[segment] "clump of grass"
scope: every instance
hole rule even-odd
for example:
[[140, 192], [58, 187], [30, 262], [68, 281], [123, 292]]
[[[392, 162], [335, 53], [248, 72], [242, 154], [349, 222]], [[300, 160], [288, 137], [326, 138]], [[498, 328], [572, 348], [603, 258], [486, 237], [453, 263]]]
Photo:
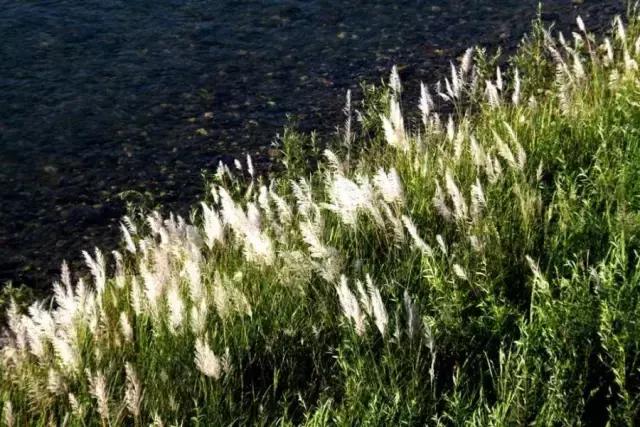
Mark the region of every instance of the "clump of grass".
[[616, 18], [610, 36], [599, 42], [578, 20], [579, 33], [555, 37], [538, 25], [505, 71], [493, 68], [481, 50], [469, 50], [443, 83], [422, 87], [421, 98], [415, 101], [419, 121], [412, 127], [402, 111], [400, 78], [394, 68], [388, 87], [365, 90], [367, 103], [353, 112], [350, 96], [340, 140], [326, 150], [316, 169], [309, 171], [303, 151], [305, 137], [290, 131], [285, 137], [286, 172], [270, 180], [255, 175], [250, 158], [236, 163], [236, 172], [221, 164], [208, 196], [189, 219], [154, 212], [145, 219], [124, 218], [122, 251], [107, 256], [99, 250], [84, 254], [92, 280], [75, 279], [64, 264], [50, 306], [37, 301], [24, 312], [14, 303], [7, 312], [8, 326], [0, 368], [0, 398], [5, 425], [131, 425], [324, 424], [555, 425], [595, 424], [630, 425], [638, 420], [640, 399], [640, 274], [639, 263], [640, 199], [640, 27], [632, 15], [627, 26]]

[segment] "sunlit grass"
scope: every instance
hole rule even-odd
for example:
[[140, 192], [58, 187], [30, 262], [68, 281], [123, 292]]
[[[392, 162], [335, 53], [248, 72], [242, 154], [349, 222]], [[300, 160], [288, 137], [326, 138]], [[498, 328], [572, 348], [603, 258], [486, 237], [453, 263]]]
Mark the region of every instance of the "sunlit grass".
[[[222, 164], [211, 182], [210, 193], [187, 220], [154, 212], [146, 218], [124, 218], [122, 251], [107, 255], [97, 250], [84, 254], [92, 280], [75, 279], [65, 266], [53, 289], [54, 301], [23, 307], [14, 303], [8, 313], [8, 343], [2, 350], [0, 393], [5, 425], [134, 425], [325, 424], [558, 425], [594, 424], [631, 425], [638, 419], [640, 391], [640, 274], [638, 253], [640, 225], [640, 27], [633, 16], [626, 27], [617, 18], [607, 39], [597, 40], [578, 20], [579, 33], [553, 37], [537, 23], [504, 72], [479, 49], [469, 50], [443, 83], [422, 86], [420, 100], [401, 100], [402, 86], [395, 68], [385, 88], [365, 88], [363, 103], [348, 103], [338, 139], [320, 154], [315, 139], [287, 130], [281, 145], [284, 170], [274, 178], [256, 176], [250, 158], [239, 160], [233, 171]], [[312, 169], [307, 160], [318, 155], [323, 159]], [[406, 105], [414, 105], [416, 114], [402, 114]]]

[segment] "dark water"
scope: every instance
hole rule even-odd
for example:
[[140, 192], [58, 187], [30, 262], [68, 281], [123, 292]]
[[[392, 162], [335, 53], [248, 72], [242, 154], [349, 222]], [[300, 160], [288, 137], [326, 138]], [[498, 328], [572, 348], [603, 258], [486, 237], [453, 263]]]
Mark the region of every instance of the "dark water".
[[[86, 0], [62, 1], [0, 0], [0, 282], [11, 280], [41, 287], [46, 277], [55, 273], [62, 259], [78, 259], [80, 250], [96, 244], [112, 249], [125, 200], [145, 200], [185, 212], [203, 189], [201, 170], [214, 167], [221, 155], [251, 152], [266, 164], [268, 146], [286, 121], [286, 114], [296, 114], [303, 129], [316, 128], [329, 133], [338, 122], [345, 92], [362, 80], [377, 81], [386, 76], [393, 63], [403, 65], [403, 80], [433, 82], [448, 62], [472, 44], [513, 49], [535, 15], [538, 0], [380, 1], [248, 0]], [[543, 1], [545, 19], [567, 30], [579, 12], [591, 26], [602, 28], [614, 14], [623, 12], [621, 1], [586, 1], [579, 6], [568, 0]]]

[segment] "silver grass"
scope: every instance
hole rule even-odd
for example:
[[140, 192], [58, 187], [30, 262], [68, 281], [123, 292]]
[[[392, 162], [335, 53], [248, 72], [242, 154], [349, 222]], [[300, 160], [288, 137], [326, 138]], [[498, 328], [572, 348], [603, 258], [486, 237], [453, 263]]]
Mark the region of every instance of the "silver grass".
[[242, 171], [243, 169], [243, 167], [239, 159], [235, 158], [237, 159], [234, 159], [234, 165], [238, 171]]
[[521, 88], [521, 82], [518, 69], [516, 67], [514, 75], [514, 90], [512, 96], [512, 102], [514, 106], [518, 106], [520, 104]]
[[391, 224], [393, 228], [394, 240], [398, 243], [403, 243], [405, 240], [404, 228], [401, 219], [398, 218], [389, 207], [389, 206], [384, 203], [382, 207], [385, 215], [387, 219]]
[[329, 166], [332, 171], [335, 172], [343, 173], [343, 168], [341, 160], [338, 157], [336, 153], [329, 149], [324, 149], [323, 154], [328, 163]]
[[486, 201], [483, 189], [480, 180], [476, 177], [476, 182], [472, 185], [471, 189], [472, 209], [472, 215], [474, 219], [478, 219], [480, 216], [482, 211], [486, 205]]
[[391, 168], [387, 174], [384, 169], [380, 168], [373, 179], [374, 184], [379, 193], [381, 194], [385, 202], [392, 204], [394, 203], [403, 204], [404, 198], [402, 184], [399, 176], [395, 168]]
[[308, 245], [310, 254], [312, 258], [326, 258], [329, 254], [327, 247], [321, 242], [320, 238], [321, 230], [318, 223], [313, 223], [307, 220], [304, 220], [299, 225], [300, 231], [304, 242]]
[[125, 312], [120, 312], [119, 323], [121, 333], [126, 342], [130, 343], [133, 342], [133, 329], [130, 322], [128, 317]]
[[12, 402], [8, 399], [4, 401], [3, 408], [3, 418], [4, 422], [7, 427], [14, 427], [15, 425], [15, 415], [14, 417]]
[[454, 209], [454, 217], [458, 220], [462, 220], [466, 219], [468, 214], [468, 210], [467, 205], [462, 194], [457, 185], [450, 170], [447, 170], [445, 176], [445, 182], [447, 189], [449, 195], [453, 203]]
[[131, 281], [131, 289], [130, 293], [131, 297], [131, 306], [133, 309], [135, 314], [139, 317], [142, 313], [143, 305], [144, 304], [143, 299], [143, 293], [137, 278], [133, 277]]
[[356, 289], [358, 293], [358, 296], [361, 307], [368, 316], [372, 317], [374, 316], [373, 311], [373, 307], [371, 298], [370, 294], [366, 291], [362, 281], [356, 279]]
[[142, 385], [138, 376], [133, 366], [129, 361], [125, 365], [126, 380], [125, 399], [126, 406], [130, 414], [136, 418], [140, 416], [141, 407], [143, 395]]
[[353, 320], [357, 335], [361, 336], [364, 334], [366, 326], [364, 315], [361, 310], [357, 299], [348, 286], [347, 279], [343, 274], [340, 279], [340, 284], [336, 288], [340, 304], [344, 315], [349, 319]]
[[402, 220], [410, 236], [412, 237], [415, 247], [425, 254], [431, 256], [433, 251], [431, 247], [421, 238], [414, 223], [412, 219], [406, 215], [402, 215]]
[[420, 94], [419, 108], [422, 114], [422, 119], [423, 125], [427, 125], [428, 121], [428, 117], [429, 117], [434, 105], [433, 100], [426, 85], [421, 82], [420, 86], [420, 90], [421, 96]]
[[169, 309], [169, 319], [171, 330], [175, 332], [179, 329], [182, 324], [184, 313], [185, 305], [179, 290], [177, 283], [173, 282], [170, 286], [167, 295], [167, 301]]
[[270, 189], [270, 195], [276, 206], [280, 222], [283, 224], [290, 224], [292, 220], [293, 216], [291, 208], [284, 198], [280, 197], [271, 187]]
[[437, 234], [436, 237], [436, 241], [442, 253], [446, 256], [448, 253], [446, 242], [445, 242], [443, 237], [441, 234]]
[[577, 16], [576, 20], [578, 27], [580, 31], [586, 34], [586, 28], [583, 19], [579, 16]]
[[386, 140], [389, 145], [395, 148], [397, 148], [405, 152], [408, 151], [409, 147], [405, 132], [404, 123], [399, 102], [394, 99], [390, 99], [390, 110], [388, 118], [382, 114], [381, 118]]
[[253, 179], [255, 172], [251, 155], [247, 154], [246, 157], [247, 166], [247, 170], [249, 174]]
[[454, 264], [453, 265], [453, 270], [455, 275], [459, 278], [463, 280], [468, 280], [467, 274], [462, 266], [456, 263]]
[[456, 133], [455, 124], [451, 115], [449, 115], [447, 123], [446, 131], [447, 139], [449, 142], [453, 142]]
[[124, 240], [126, 245], [126, 249], [130, 252], [134, 254], [135, 254], [137, 249], [130, 232], [128, 228], [126, 227], [124, 223], [121, 223], [120, 226]]
[[466, 75], [471, 71], [472, 67], [474, 48], [475, 47], [471, 47], [466, 50], [461, 60], [461, 70], [460, 68], [461, 75]]
[[387, 312], [382, 300], [382, 298], [379, 290], [373, 283], [371, 278], [369, 274], [366, 275], [367, 289], [370, 297], [373, 313], [375, 324], [379, 331], [382, 336], [386, 336], [387, 326], [389, 321]]
[[437, 181], [436, 181], [435, 185], [436, 187], [434, 195], [432, 199], [432, 203], [441, 217], [447, 221], [450, 221], [452, 217], [452, 213], [448, 206], [447, 207], [445, 195], [442, 189]]
[[478, 142], [474, 135], [470, 135], [470, 149], [472, 156], [473, 162], [476, 167], [480, 167], [484, 166], [485, 162], [485, 155], [484, 151], [482, 147]]
[[52, 341], [53, 348], [55, 353], [66, 372], [71, 373], [75, 372], [80, 365], [80, 355], [76, 348], [75, 343], [71, 344], [69, 337], [62, 335], [57, 335]]
[[403, 301], [406, 313], [407, 319], [407, 333], [410, 338], [414, 338], [419, 333], [420, 327], [420, 320], [418, 310], [416, 305], [409, 295], [406, 289], [403, 294]]
[[402, 90], [400, 78], [398, 72], [397, 67], [394, 65], [391, 70], [391, 71], [389, 79], [389, 86], [392, 90], [393, 91], [393, 95], [397, 97], [401, 94], [401, 90]]
[[203, 214], [203, 225], [205, 237], [205, 244], [210, 250], [216, 242], [224, 242], [224, 229], [219, 214], [214, 209], [210, 207], [204, 202], [201, 203]]
[[97, 372], [94, 376], [89, 373], [90, 393], [94, 398], [97, 402], [98, 412], [100, 416], [103, 420], [109, 420], [109, 402], [107, 390], [107, 385], [105, 376], [101, 372]]
[[195, 352], [194, 361], [197, 368], [203, 375], [213, 378], [217, 380], [220, 379], [222, 372], [221, 362], [219, 357], [215, 355], [207, 343], [206, 339], [197, 338], [195, 344]]
[[112, 253], [116, 263], [114, 278], [117, 289], [123, 289], [126, 283], [125, 268], [124, 270], [123, 256], [115, 249]]
[[490, 80], [486, 80], [485, 84], [486, 84], [485, 94], [490, 107], [495, 108], [499, 107], [500, 103], [500, 98], [498, 90], [494, 84]]
[[82, 251], [87, 267], [89, 268], [94, 280], [94, 283], [99, 295], [103, 293], [106, 283], [106, 271], [105, 260], [103, 254], [96, 246], [95, 251], [95, 258], [91, 257], [91, 255], [86, 251]]
[[54, 368], [49, 368], [47, 376], [47, 389], [51, 394], [56, 395], [60, 395], [64, 393], [66, 388], [63, 376]]
[[269, 195], [269, 191], [265, 185], [261, 185], [258, 191], [258, 196], [257, 200], [260, 208], [264, 213], [266, 218], [269, 223], [273, 223], [274, 216], [273, 211], [271, 207]]
[[510, 148], [497, 133], [495, 130], [492, 130], [498, 151], [498, 153], [503, 159], [507, 161], [509, 165], [516, 169], [520, 169], [520, 166], [516, 160]]
[[502, 91], [504, 89], [504, 85], [503, 81], [501, 68], [498, 65], [496, 72], [496, 88], [500, 91]]

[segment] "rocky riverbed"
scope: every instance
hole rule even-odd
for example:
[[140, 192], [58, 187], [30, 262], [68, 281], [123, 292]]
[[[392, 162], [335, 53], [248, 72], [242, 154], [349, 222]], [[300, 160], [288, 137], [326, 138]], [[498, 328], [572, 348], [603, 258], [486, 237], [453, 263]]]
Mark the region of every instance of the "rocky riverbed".
[[[292, 114], [302, 130], [316, 129], [327, 135], [340, 121], [345, 92], [363, 80], [379, 82], [394, 64], [400, 64], [405, 82], [434, 82], [450, 61], [471, 45], [513, 50], [536, 14], [538, 0], [379, 1], [251, 0], [180, 0], [138, 1], [92, 0], [32, 1], [0, 0], [0, 161], [0, 282], [11, 281], [39, 288], [46, 287], [64, 258], [78, 262], [81, 250], [97, 245], [113, 250], [119, 238], [117, 225], [127, 202], [164, 207], [184, 214], [203, 191], [202, 170], [213, 169], [221, 157], [252, 153], [264, 169], [269, 167], [269, 145]], [[625, 12], [621, 1], [591, 1], [543, 0], [543, 19], [563, 30], [571, 30], [579, 13], [591, 28], [605, 32], [613, 15]]]

